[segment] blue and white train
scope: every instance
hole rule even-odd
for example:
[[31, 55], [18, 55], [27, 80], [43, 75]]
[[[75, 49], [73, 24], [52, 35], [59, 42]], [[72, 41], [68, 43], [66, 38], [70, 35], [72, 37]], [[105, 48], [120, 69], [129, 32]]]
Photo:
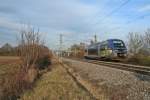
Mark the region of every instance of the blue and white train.
[[85, 54], [84, 57], [87, 58], [94, 58], [99, 59], [99, 58], [103, 59], [101, 58], [108, 59], [115, 59], [122, 58], [126, 58], [127, 54], [127, 49], [124, 42], [122, 40], [118, 39], [108, 39], [108, 40], [101, 42], [100, 42], [93, 44], [89, 45], [85, 50]]

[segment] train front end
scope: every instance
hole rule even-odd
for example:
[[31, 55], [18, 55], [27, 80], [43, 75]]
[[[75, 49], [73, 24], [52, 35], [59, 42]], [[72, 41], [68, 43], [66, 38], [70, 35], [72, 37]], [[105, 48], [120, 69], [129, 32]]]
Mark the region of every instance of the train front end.
[[126, 58], [127, 56], [127, 49], [124, 42], [121, 40], [117, 39], [114, 39], [110, 40], [110, 46], [112, 49], [112, 56], [111, 54], [112, 58]]

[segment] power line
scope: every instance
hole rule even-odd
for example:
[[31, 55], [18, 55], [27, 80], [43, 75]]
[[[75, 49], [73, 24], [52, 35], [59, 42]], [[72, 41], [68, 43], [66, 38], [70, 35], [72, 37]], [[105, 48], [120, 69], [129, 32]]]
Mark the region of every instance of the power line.
[[60, 35], [60, 39], [59, 40], [60, 46], [60, 50], [62, 50], [63, 39], [63, 35], [61, 33]]
[[127, 24], [131, 24], [130, 23], [138, 21], [143, 19], [148, 16], [150, 16], [150, 13], [147, 14], [139, 16], [132, 20], [127, 22]]
[[119, 6], [115, 9], [113, 10], [109, 13], [102, 19], [98, 22], [94, 24], [98, 24], [101, 20], [104, 20], [108, 18], [112, 15], [118, 11], [124, 6], [130, 2], [132, 0], [127, 0], [124, 2]]
[[95, 33], [94, 38], [94, 42], [97, 43], [97, 35]]
[[60, 42], [59, 53], [60, 53], [59, 56], [62, 57], [62, 47], [63, 39], [63, 35], [61, 33], [60, 35], [59, 44]]
[[[95, 14], [91, 19], [90, 17], [89, 21], [92, 21], [94, 16], [95, 17], [96, 17], [100, 15], [101, 11], [98, 11], [97, 14]], [[107, 0], [105, 4], [100, 10], [103, 9], [105, 9], [105, 6], [109, 4], [110, 1], [113, 1], [111, 0]]]
[[124, 2], [119, 6], [108, 14], [106, 17], [108, 17], [112, 15], [122, 8], [124, 6], [129, 3], [130, 0], [128, 0]]

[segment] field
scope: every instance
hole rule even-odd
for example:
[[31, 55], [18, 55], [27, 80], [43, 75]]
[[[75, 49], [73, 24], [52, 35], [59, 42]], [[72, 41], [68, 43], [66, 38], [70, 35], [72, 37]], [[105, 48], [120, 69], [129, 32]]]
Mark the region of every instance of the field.
[[[18, 70], [19, 66], [18, 67], [19, 63], [19, 58], [17, 57], [2, 57], [1, 55], [0, 60], [0, 80], [4, 80], [2, 79], [9, 77], [10, 74], [11, 76]], [[1, 81], [0, 81], [1, 83], [3, 82]]]
[[15, 64], [13, 63], [19, 63], [19, 57], [13, 56], [0, 56], [0, 64], [13, 64], [11, 63]]
[[18, 57], [9, 57], [11, 56], [5, 57], [1, 56], [0, 59], [0, 99], [4, 94], [4, 87], [5, 89], [7, 85], [8, 86], [9, 83], [6, 81], [13, 79], [11, 78], [15, 75], [19, 68], [19, 64], [20, 62]]

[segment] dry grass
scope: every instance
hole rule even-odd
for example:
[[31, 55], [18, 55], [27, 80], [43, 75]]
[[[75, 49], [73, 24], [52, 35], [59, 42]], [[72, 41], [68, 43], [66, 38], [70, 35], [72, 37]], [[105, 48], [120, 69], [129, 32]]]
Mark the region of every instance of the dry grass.
[[51, 72], [48, 72], [42, 76], [40, 80], [37, 81], [35, 88], [33, 88], [32, 92], [31, 90], [25, 93], [21, 98], [21, 100], [93, 100], [89, 93], [87, 92], [82, 88], [78, 86], [74, 80], [73, 80], [71, 76], [69, 76], [65, 69], [58, 64], [56, 64], [52, 66], [52, 68]]
[[32, 69], [29, 70], [28, 73], [24, 73], [20, 68], [21, 68], [20, 65], [21, 62], [18, 57], [2, 57], [1, 55], [0, 60], [0, 100], [10, 100], [14, 99], [16, 100], [19, 96], [20, 94], [26, 90], [31, 88], [35, 78], [37, 75], [36, 70]]
[[4, 57], [0, 56], [0, 79], [1, 79], [9, 75], [14, 74], [18, 71], [19, 67], [19, 58], [17, 57]]
[[3, 98], [4, 99], [3, 97], [7, 91], [4, 90], [11, 85], [10, 84], [9, 82], [8, 84], [8, 79], [10, 81], [14, 81], [13, 78], [15, 76], [19, 69], [19, 64], [20, 60], [19, 62], [18, 57], [2, 57], [1, 55], [0, 60], [0, 99], [2, 99]]
[[143, 55], [140, 54], [132, 56], [125, 61], [127, 63], [136, 64], [137, 65], [150, 66], [150, 56], [145, 56]]

